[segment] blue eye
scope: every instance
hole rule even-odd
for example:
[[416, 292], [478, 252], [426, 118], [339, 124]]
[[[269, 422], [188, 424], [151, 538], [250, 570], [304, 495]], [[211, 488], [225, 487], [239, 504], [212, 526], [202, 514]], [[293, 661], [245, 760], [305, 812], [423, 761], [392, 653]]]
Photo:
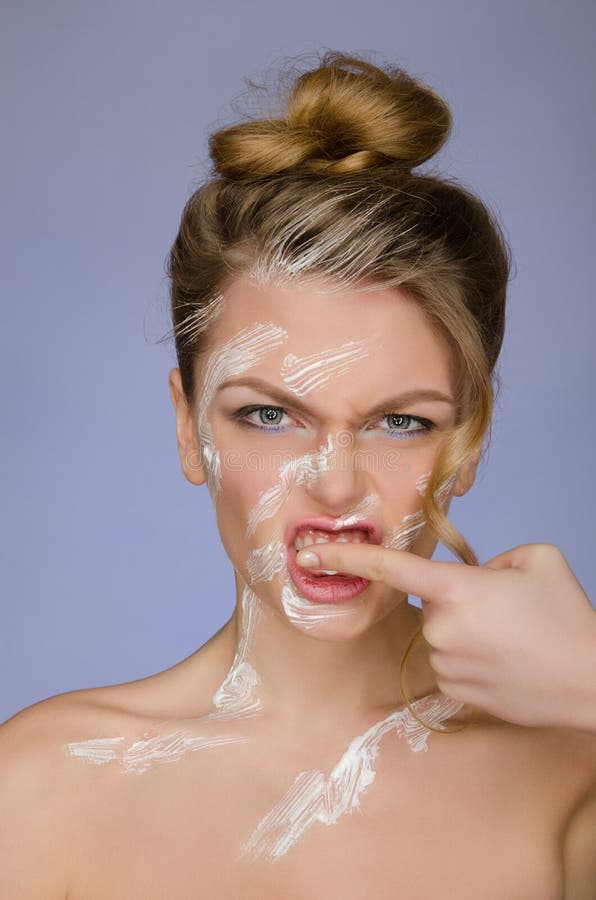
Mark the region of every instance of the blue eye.
[[[430, 420], [408, 415], [397, 413], [388, 413], [383, 416], [383, 419], [388, 422], [389, 428], [385, 430], [393, 437], [402, 438], [408, 438], [427, 433], [435, 427]], [[410, 430], [409, 426], [413, 423], [419, 423], [419, 427]]]
[[[287, 414], [283, 408], [274, 406], [253, 406], [251, 407], [244, 407], [233, 414], [233, 418], [237, 420], [243, 425], [259, 430], [275, 432], [285, 430], [285, 426], [280, 426], [283, 416]], [[251, 421], [249, 417], [256, 413], [258, 413], [258, 422], [254, 420]]]
[[[291, 418], [284, 408], [270, 405], [255, 405], [248, 407], [244, 407], [232, 413], [232, 418], [244, 427], [274, 433], [288, 430], [291, 424], [282, 424], [284, 417]], [[428, 433], [436, 426], [430, 420], [398, 413], [388, 413], [381, 417], [381, 421], [386, 421], [390, 427], [381, 430], [391, 437], [399, 439], [416, 437]], [[418, 427], [413, 429], [409, 427], [414, 423], [418, 423]], [[250, 418], [257, 415], [258, 419]]]

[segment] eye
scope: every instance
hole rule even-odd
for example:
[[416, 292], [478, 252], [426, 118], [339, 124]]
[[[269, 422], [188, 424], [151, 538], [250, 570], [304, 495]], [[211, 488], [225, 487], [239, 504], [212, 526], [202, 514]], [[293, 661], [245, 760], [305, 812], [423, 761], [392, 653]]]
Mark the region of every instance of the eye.
[[[431, 421], [424, 418], [394, 412], [385, 414], [381, 420], [387, 422], [388, 428], [384, 429], [390, 436], [398, 439], [416, 437], [427, 433], [437, 426]], [[419, 427], [412, 428], [413, 423]]]
[[287, 412], [282, 407], [272, 406], [256, 406], [244, 407], [233, 413], [232, 418], [238, 421], [243, 426], [259, 430], [276, 432], [286, 430], [290, 423], [282, 424], [284, 416], [290, 418]]

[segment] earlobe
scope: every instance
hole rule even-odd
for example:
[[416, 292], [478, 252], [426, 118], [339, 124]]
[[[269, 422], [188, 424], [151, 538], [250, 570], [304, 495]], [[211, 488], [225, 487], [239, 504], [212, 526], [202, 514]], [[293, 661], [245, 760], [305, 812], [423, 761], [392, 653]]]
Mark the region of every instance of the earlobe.
[[469, 491], [474, 482], [481, 453], [481, 449], [477, 449], [472, 455], [459, 469], [457, 475], [453, 492], [453, 496], [462, 496]]
[[176, 430], [178, 449], [183, 472], [188, 481], [195, 485], [200, 485], [206, 482], [206, 475], [203, 464], [195, 420], [182, 387], [181, 378], [179, 369], [175, 368], [170, 371], [168, 380], [170, 393], [176, 416]]

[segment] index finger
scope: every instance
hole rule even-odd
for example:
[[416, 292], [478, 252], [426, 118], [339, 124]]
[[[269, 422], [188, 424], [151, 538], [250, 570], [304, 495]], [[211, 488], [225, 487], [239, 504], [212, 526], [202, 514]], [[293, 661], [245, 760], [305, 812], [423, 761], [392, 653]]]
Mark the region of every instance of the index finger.
[[[373, 544], [330, 541], [313, 546], [299, 551], [296, 557], [298, 564], [310, 569], [316, 568], [329, 569], [356, 575], [375, 581], [380, 581], [405, 592], [436, 602], [452, 594], [457, 583], [461, 584], [461, 579], [470, 577], [470, 570], [479, 571], [477, 567], [453, 561], [446, 562], [427, 559], [409, 551], [392, 549]], [[319, 557], [307, 565], [303, 564], [312, 556]]]

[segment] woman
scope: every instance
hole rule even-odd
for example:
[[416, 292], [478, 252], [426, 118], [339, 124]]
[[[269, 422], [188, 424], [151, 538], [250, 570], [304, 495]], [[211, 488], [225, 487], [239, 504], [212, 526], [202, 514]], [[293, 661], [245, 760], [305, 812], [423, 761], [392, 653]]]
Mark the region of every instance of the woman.
[[[535, 687], [564, 679], [565, 697], [572, 696], [571, 660], [553, 672], [518, 649], [515, 635], [535, 629], [535, 645], [547, 634], [573, 631], [585, 659], [594, 613], [557, 548], [525, 544], [480, 567], [471, 547], [446, 518], [451, 499], [470, 490], [490, 425], [497, 359], [503, 336], [509, 257], [503, 237], [488, 210], [456, 183], [411, 171], [441, 148], [450, 130], [450, 111], [433, 91], [397, 68], [382, 69], [355, 57], [328, 52], [318, 67], [295, 79], [284, 118], [243, 122], [213, 134], [209, 145], [216, 172], [188, 201], [170, 259], [173, 322], [179, 366], [169, 374], [182, 469], [192, 485], [208, 484], [223, 544], [234, 567], [237, 606], [231, 619], [198, 651], [172, 668], [140, 681], [53, 697], [15, 716], [3, 729], [4, 778], [1, 895], [13, 898], [311, 898], [537, 898], [593, 898], [596, 753], [589, 703], [562, 704], [539, 696]], [[429, 561], [440, 538], [462, 563]], [[408, 591], [423, 597], [423, 611], [407, 603]]]

